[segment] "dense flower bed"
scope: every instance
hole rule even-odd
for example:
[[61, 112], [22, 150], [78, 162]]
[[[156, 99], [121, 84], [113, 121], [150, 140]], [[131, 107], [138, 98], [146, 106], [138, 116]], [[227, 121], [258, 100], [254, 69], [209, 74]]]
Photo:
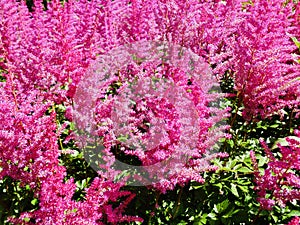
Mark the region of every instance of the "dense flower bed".
[[[0, 0], [0, 221], [9, 224], [165, 224], [267, 224], [298, 224], [300, 192], [299, 164], [300, 160], [299, 112], [300, 94], [300, 3], [296, 1], [237, 0], [213, 1], [156, 0], [110, 1], [99, 0], [39, 1], [26, 1]], [[135, 171], [134, 176], [116, 166], [119, 161], [130, 166]], [[94, 73], [100, 68], [108, 68], [110, 77], [105, 73], [95, 78]], [[88, 128], [84, 121], [87, 115], [92, 125]], [[151, 137], [160, 134], [158, 142]], [[168, 51], [160, 50], [165, 43]], [[142, 185], [132, 185], [133, 179]], [[95, 97], [89, 94], [96, 90]]]

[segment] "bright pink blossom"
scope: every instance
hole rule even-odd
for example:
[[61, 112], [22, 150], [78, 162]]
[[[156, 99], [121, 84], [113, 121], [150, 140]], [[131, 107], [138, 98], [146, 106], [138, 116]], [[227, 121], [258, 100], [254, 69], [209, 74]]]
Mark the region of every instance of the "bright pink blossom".
[[[258, 168], [254, 152], [251, 152], [251, 159], [253, 163], [255, 172], [254, 171], [256, 187], [255, 188], [258, 192], [258, 200], [260, 203], [262, 208], [269, 210], [271, 210], [275, 204], [284, 207], [286, 203], [296, 199], [296, 200], [300, 200], [300, 178], [298, 173], [300, 169], [300, 141], [295, 139], [289, 138], [287, 136], [286, 140], [290, 145], [286, 147], [279, 144], [278, 145], [281, 154], [280, 158], [276, 158], [262, 139], [261, 142], [269, 159], [268, 166], [264, 171], [263, 174], [260, 174]], [[297, 131], [294, 133], [300, 138], [299, 131]], [[266, 196], [271, 195], [268, 197]]]

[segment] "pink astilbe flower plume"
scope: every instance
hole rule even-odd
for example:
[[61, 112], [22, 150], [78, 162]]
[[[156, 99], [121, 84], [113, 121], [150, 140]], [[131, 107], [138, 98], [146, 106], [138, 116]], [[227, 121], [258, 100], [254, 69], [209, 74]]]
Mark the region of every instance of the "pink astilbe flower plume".
[[285, 203], [300, 199], [300, 178], [298, 173], [300, 168], [300, 143], [299, 139], [300, 135], [299, 131], [295, 131], [297, 138], [291, 138], [287, 137], [286, 140], [290, 146], [282, 146], [279, 144], [277, 144], [280, 149], [280, 158], [275, 157], [269, 148], [263, 140], [261, 140], [262, 146], [264, 147], [266, 154], [269, 159], [268, 165], [267, 169], [264, 170], [263, 174], [260, 174], [258, 168], [255, 157], [254, 152], [251, 152], [251, 159], [253, 163], [255, 172], [255, 181], [256, 185], [255, 189], [258, 191], [259, 201], [263, 209], [271, 210], [275, 204], [283, 207], [287, 204]]
[[295, 217], [286, 225], [299, 225], [300, 223], [300, 218], [296, 216], [297, 217]]
[[299, 75], [299, 71], [300, 65], [295, 62], [294, 56], [291, 54], [296, 47], [292, 41], [289, 33], [292, 25], [291, 13], [293, 4], [290, 3], [283, 7], [283, 2], [279, 1], [267, 2], [269, 1], [255, 1], [246, 7], [245, 12], [241, 12], [242, 19], [240, 25], [237, 30], [235, 41], [232, 46], [234, 64], [232, 68], [234, 72], [235, 88], [238, 92], [238, 96], [242, 100], [245, 107], [243, 114], [244, 118], [248, 119], [259, 116], [265, 118], [275, 113], [280, 109], [287, 107], [293, 108], [299, 105], [299, 88], [300, 84]]

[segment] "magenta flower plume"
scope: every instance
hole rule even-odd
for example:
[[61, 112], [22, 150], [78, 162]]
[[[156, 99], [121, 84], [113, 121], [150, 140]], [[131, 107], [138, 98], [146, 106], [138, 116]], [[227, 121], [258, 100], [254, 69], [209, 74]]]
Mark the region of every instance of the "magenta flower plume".
[[[263, 174], [260, 174], [258, 168], [256, 161], [255, 156], [253, 152], [251, 152], [251, 158], [254, 165], [255, 173], [255, 179], [256, 185], [255, 189], [258, 191], [259, 201], [263, 209], [271, 210], [275, 204], [284, 207], [286, 203], [295, 200], [293, 199], [300, 200], [300, 178], [298, 174], [300, 167], [300, 143], [299, 139], [291, 138], [287, 137], [286, 140], [290, 146], [281, 146], [279, 143], [278, 146], [281, 154], [280, 158], [275, 157], [269, 148], [263, 140], [260, 141], [269, 159], [268, 167], [265, 169]], [[294, 132], [298, 138], [300, 138], [299, 131]]]

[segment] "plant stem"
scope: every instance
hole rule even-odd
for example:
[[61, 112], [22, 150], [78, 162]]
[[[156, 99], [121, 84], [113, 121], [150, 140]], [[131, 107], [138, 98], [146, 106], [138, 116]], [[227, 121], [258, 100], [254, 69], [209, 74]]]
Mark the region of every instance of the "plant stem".
[[170, 218], [174, 219], [176, 217], [179, 210], [180, 205], [181, 203], [181, 199], [183, 191], [183, 187], [184, 189], [183, 185], [180, 189], [177, 200], [174, 212], [174, 214], [170, 216], [172, 217]]
[[259, 217], [262, 210], [262, 208], [259, 208], [258, 212], [255, 218], [253, 219], [252, 224], [253, 225], [257, 224], [255, 223]]
[[153, 217], [155, 212], [158, 205], [158, 203], [161, 193], [157, 191], [156, 190], [155, 204], [154, 204], [152, 212], [150, 214], [148, 222], [148, 225], [151, 225], [151, 221]]

